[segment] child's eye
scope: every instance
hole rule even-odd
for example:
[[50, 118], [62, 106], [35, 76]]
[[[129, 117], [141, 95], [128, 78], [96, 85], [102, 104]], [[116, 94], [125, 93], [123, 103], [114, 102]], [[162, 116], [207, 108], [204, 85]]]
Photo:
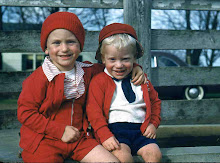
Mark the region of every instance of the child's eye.
[[73, 40], [72, 40], [67, 41], [68, 44], [73, 44], [77, 42]]
[[55, 41], [51, 44], [59, 45], [60, 43], [60, 41]]
[[131, 59], [129, 58], [123, 58], [123, 61], [129, 61]]
[[115, 60], [115, 58], [109, 58], [107, 59], [111, 62], [114, 62]]

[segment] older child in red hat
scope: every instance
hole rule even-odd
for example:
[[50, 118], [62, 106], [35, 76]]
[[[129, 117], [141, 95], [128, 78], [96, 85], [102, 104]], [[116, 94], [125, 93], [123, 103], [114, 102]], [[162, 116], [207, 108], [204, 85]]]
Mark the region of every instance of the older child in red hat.
[[126, 24], [114, 23], [103, 28], [100, 33], [99, 40], [100, 45], [95, 58], [102, 61], [105, 65], [105, 71], [94, 77], [91, 81], [88, 94], [87, 107], [87, 115], [93, 129], [97, 138], [107, 150], [111, 151], [121, 162], [132, 162], [133, 158], [132, 155], [141, 155], [145, 162], [159, 162], [161, 158], [161, 153], [155, 139], [156, 137], [156, 130], [160, 123], [161, 102], [156, 91], [149, 80], [140, 86], [136, 86], [131, 83], [131, 73], [133, 69], [133, 64], [137, 58], [140, 58], [143, 54], [142, 46], [137, 40], [136, 33], [132, 26]]
[[67, 12], [57, 12], [49, 16], [43, 23], [41, 33], [41, 47], [44, 52], [49, 55], [44, 61], [42, 66], [35, 70], [23, 83], [23, 88], [18, 100], [18, 109], [17, 113], [18, 119], [22, 124], [20, 131], [21, 138], [20, 145], [23, 149], [22, 156], [24, 162], [62, 162], [67, 158], [71, 158], [78, 161], [89, 162], [118, 162], [118, 159], [104, 148], [94, 139], [90, 135], [87, 131], [88, 125], [85, 112], [86, 96], [89, 84], [92, 77], [103, 70], [105, 66], [98, 64], [92, 64], [77, 62], [76, 60], [83, 48], [85, 36], [85, 31], [79, 19], [75, 14]]

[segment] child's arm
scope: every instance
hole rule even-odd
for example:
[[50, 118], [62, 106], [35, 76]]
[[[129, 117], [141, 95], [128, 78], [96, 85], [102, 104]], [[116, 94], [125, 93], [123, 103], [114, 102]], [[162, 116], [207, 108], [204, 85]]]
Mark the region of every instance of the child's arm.
[[143, 70], [142, 69], [138, 64], [134, 64], [133, 70], [132, 73], [132, 81], [134, 84], [135, 85], [140, 85], [144, 83], [146, 83], [147, 79], [144, 74]]
[[102, 143], [103, 147], [107, 149], [108, 151], [112, 151], [118, 149], [120, 149], [120, 145], [117, 139], [113, 136], [109, 138]]
[[88, 119], [91, 124], [91, 125], [94, 130], [96, 137], [102, 143], [109, 138], [113, 136], [114, 136], [110, 130], [109, 131], [107, 119], [108, 114], [106, 110], [104, 110], [109, 108], [104, 108], [104, 104], [106, 104], [105, 99], [107, 95], [110, 99], [111, 98], [111, 94], [110, 96], [106, 94], [106, 92], [105, 88], [110, 87], [112, 87], [112, 85], [110, 85], [108, 86], [106, 81], [101, 78], [100, 79], [100, 75], [97, 75], [91, 80], [88, 93], [87, 100], [86, 110]]
[[154, 88], [151, 82], [148, 79], [147, 83], [148, 81], [149, 89], [149, 95], [151, 103], [151, 118], [150, 123], [151, 123], [156, 127], [154, 128], [158, 128], [159, 125], [161, 120], [161, 115], [160, 117], [161, 109], [161, 101], [158, 97], [158, 93], [157, 92]]
[[147, 138], [154, 139], [156, 138], [156, 129], [154, 125], [150, 123], [149, 124], [144, 133], [143, 136], [146, 136]]
[[[150, 102], [147, 103], [148, 107], [146, 108], [151, 108], [150, 115], [146, 116], [145, 120], [141, 126], [141, 131], [144, 135], [146, 128], [147, 128], [149, 124], [147, 123], [151, 123], [156, 128], [158, 128], [159, 125], [161, 120], [160, 111], [161, 113], [161, 101], [158, 97], [158, 94], [149, 80], [148, 79], [146, 85], [143, 86], [145, 87], [144, 89], [145, 93], [144, 93], [146, 97], [148, 96], [150, 97], [146, 99], [150, 99]], [[148, 121], [148, 118], [150, 118], [150, 121]], [[146, 91], [145, 89], [146, 87]]]

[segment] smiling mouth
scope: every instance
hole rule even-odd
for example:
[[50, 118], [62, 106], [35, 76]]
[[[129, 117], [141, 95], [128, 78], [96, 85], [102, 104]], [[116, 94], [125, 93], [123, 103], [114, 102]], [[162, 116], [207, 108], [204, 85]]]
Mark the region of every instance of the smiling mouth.
[[121, 68], [120, 69], [116, 69], [113, 71], [118, 72], [124, 72], [126, 70]]
[[125, 71], [126, 70], [122, 70], [120, 71], [115, 71], [115, 73], [120, 74], [124, 73]]
[[59, 55], [59, 57], [64, 58], [68, 58], [72, 56], [72, 54], [68, 54], [70, 55]]

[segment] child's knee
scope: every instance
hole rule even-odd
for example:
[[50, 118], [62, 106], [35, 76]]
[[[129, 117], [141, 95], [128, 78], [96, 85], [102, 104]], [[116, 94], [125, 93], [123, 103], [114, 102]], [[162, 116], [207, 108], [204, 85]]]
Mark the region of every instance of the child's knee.
[[162, 154], [160, 150], [161, 149], [157, 149], [157, 150], [151, 152], [152, 156], [154, 157], [156, 161], [160, 161], [162, 158]]
[[133, 157], [131, 153], [131, 151], [129, 147], [130, 146], [128, 146], [125, 144], [121, 144], [121, 148], [118, 150], [116, 150], [112, 152], [120, 161], [121, 162], [133, 162]]
[[133, 162], [133, 156], [129, 153], [125, 153], [119, 152], [121, 153], [117, 153], [113, 154], [120, 160], [120, 162], [124, 163], [122, 162]]
[[159, 162], [161, 160], [162, 156], [162, 154], [157, 144], [149, 144], [145, 146], [140, 149], [137, 154], [142, 156], [142, 157], [145, 161], [148, 160], [150, 162]]

